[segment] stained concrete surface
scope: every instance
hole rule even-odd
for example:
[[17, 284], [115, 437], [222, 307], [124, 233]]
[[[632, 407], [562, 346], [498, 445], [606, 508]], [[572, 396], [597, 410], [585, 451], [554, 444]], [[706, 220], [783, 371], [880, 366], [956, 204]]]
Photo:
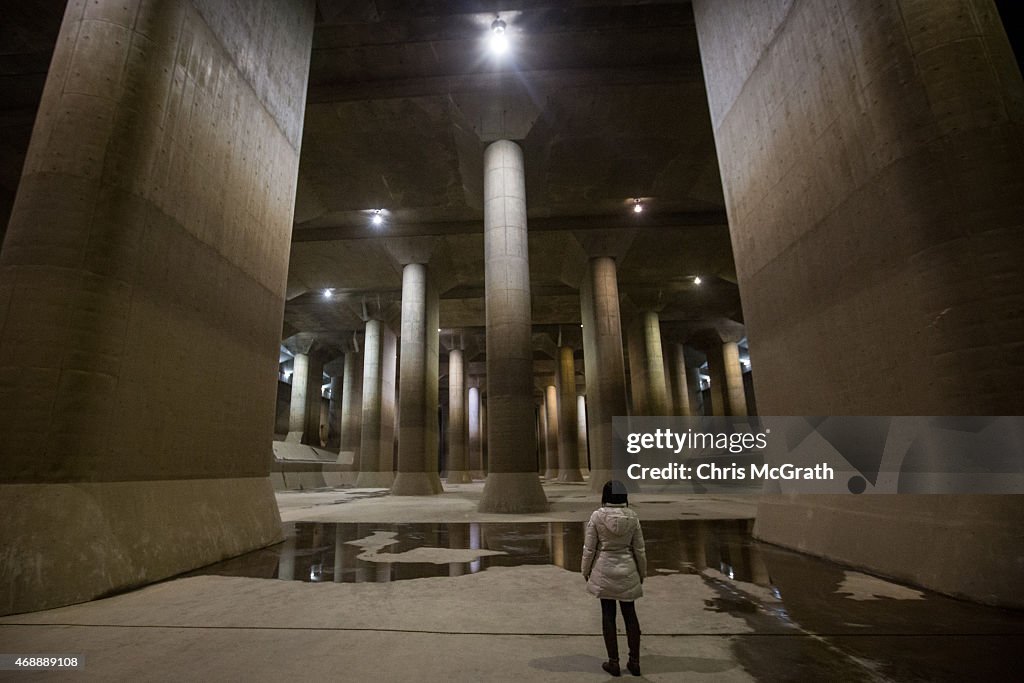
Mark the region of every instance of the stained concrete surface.
[[[291, 522], [296, 581], [275, 580], [289, 542], [261, 551], [261, 576], [191, 575], [92, 603], [0, 619], [2, 651], [84, 653], [86, 666], [75, 680], [278, 680], [284, 677], [343, 680], [603, 681], [599, 609], [574, 566], [576, 536], [595, 500], [584, 485], [545, 485], [553, 510], [542, 515], [501, 516], [502, 525], [471, 517], [481, 486], [477, 483], [457, 493], [419, 498], [422, 519], [449, 517], [451, 522], [387, 522], [384, 517], [409, 517], [405, 499], [369, 489], [278, 494], [287, 517], [334, 516], [334, 522]], [[751, 540], [749, 514], [721, 515], [729, 506], [737, 514], [754, 502], [700, 497], [670, 501], [666, 496], [634, 495], [651, 542], [652, 570], [637, 608], [641, 620], [643, 681], [753, 681], [821, 680], [840, 681], [998, 680], [1013, 675], [1024, 638], [1024, 615], [987, 608], [906, 587]], [[344, 581], [308, 581], [308, 569], [315, 560], [328, 570], [339, 537], [346, 552]], [[495, 562], [474, 572], [464, 553], [473, 543], [472, 526], [481, 529], [479, 546], [500, 546], [500, 553], [481, 559]], [[426, 562], [360, 560], [354, 556], [374, 550]], [[34, 678], [60, 681], [71, 677], [65, 672], [39, 672]], [[347, 501], [316, 505], [294, 503], [335, 497]], [[446, 575], [416, 578], [428, 568], [440, 568]], [[0, 680], [23, 680], [24, 674], [2, 672]], [[499, 567], [518, 554], [528, 562]], [[367, 582], [358, 583], [352, 571], [361, 568]]]

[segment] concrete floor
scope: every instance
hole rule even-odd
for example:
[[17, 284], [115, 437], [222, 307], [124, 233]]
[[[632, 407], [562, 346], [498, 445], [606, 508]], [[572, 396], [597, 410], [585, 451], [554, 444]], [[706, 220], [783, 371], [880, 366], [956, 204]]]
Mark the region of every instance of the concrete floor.
[[[476, 573], [365, 583], [316, 583], [236, 576], [191, 575], [92, 603], [0, 619], [0, 652], [85, 655], [82, 672], [38, 672], [30, 677], [48, 680], [279, 680], [283, 678], [350, 680], [569, 681], [605, 679], [599, 610], [578, 573], [550, 564], [488, 567]], [[652, 572], [637, 608], [643, 630], [643, 681], [778, 681], [991, 680], [1014, 673], [1024, 637], [1023, 615], [954, 601], [751, 541], [726, 540], [739, 555], [755, 554], [767, 573], [757, 581], [732, 578], [711, 565], [688, 572], [663, 569]], [[394, 498], [367, 490], [332, 490], [278, 494], [284, 520], [328, 524], [417, 522], [506, 522], [510, 527], [585, 520], [596, 499], [579, 485], [544, 485], [553, 504], [550, 513], [510, 518], [473, 512], [481, 484], [452, 487], [452, 493], [432, 498]], [[653, 529], [676, 520], [750, 518], [755, 499], [725, 496], [678, 498], [637, 494], [634, 504]], [[416, 562], [465, 562], [467, 557], [446, 557], [449, 548], [422, 548]], [[351, 552], [386, 553], [388, 543], [368, 532]], [[22, 680], [25, 673], [0, 672], [1, 680]], [[271, 555], [271, 577], [278, 565]]]

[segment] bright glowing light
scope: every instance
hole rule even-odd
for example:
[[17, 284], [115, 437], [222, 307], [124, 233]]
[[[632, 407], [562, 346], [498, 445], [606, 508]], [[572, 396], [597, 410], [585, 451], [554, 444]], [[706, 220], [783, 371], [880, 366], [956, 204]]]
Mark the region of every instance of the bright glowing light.
[[506, 23], [499, 18], [491, 24], [491, 34], [489, 40], [490, 49], [497, 55], [501, 55], [507, 52], [509, 47], [508, 38], [506, 30]]
[[639, 199], [634, 200], [633, 212], [638, 214], [643, 211], [643, 206]]
[[334, 289], [332, 288], [327, 288], [323, 290], [322, 295], [324, 299], [330, 299], [333, 297]]
[[698, 276], [695, 276], [693, 280], [693, 281], [695, 285], [699, 285], [702, 283], [702, 279]]
[[383, 217], [380, 209], [376, 209], [372, 218], [373, 225], [377, 226], [381, 225], [383, 221]]

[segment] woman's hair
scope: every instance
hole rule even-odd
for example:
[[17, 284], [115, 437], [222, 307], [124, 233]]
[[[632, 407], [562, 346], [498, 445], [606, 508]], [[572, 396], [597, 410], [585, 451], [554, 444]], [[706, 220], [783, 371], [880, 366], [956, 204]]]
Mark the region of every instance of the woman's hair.
[[617, 505], [622, 504], [628, 504], [628, 497], [627, 490], [624, 484], [617, 480], [610, 480], [603, 487], [601, 505], [613, 504]]

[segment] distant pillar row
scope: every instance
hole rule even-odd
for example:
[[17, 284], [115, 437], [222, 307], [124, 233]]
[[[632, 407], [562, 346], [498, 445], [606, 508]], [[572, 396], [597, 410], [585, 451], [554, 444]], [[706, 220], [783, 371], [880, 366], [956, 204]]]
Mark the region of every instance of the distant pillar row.
[[410, 263], [403, 267], [399, 384], [398, 471], [391, 489], [392, 495], [429, 495], [441, 493], [442, 487], [438, 472], [438, 315], [436, 290], [428, 283], [427, 266], [419, 263]]
[[490, 406], [488, 424], [489, 468], [479, 509], [483, 512], [513, 513], [543, 511], [548, 507], [531, 454], [533, 414], [532, 384], [533, 380], [532, 327], [527, 236], [525, 181], [522, 150], [514, 142], [500, 140], [489, 145], [484, 152], [484, 235], [487, 393]]
[[448, 473], [447, 480], [449, 484], [458, 483], [468, 483], [472, 481], [468, 460], [467, 447], [466, 395], [463, 353], [458, 349], [454, 349], [449, 352], [448, 359], [449, 412], [447, 431], [448, 455], [447, 465]]

